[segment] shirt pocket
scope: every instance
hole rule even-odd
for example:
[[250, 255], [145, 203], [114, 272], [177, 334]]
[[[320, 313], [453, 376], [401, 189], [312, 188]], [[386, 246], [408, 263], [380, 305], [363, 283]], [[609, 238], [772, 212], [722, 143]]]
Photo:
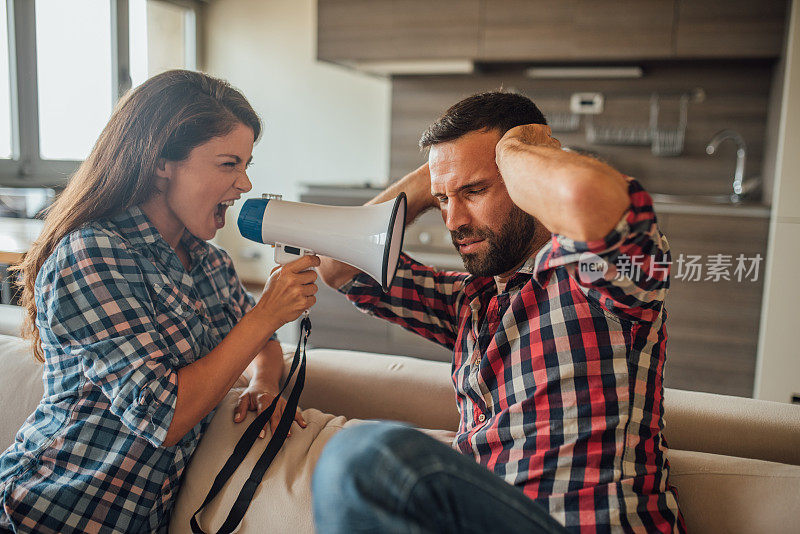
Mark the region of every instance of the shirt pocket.
[[155, 311], [157, 327], [168, 346], [173, 347], [173, 365], [182, 366], [192, 362], [197, 358], [204, 339], [204, 328], [193, 301], [178, 289], [174, 284], [151, 280], [151, 293]]
[[154, 304], [158, 311], [164, 312], [171, 316], [186, 318], [196, 315], [196, 311], [192, 301], [172, 284], [165, 284], [160, 281], [158, 282], [152, 282], [152, 293]]

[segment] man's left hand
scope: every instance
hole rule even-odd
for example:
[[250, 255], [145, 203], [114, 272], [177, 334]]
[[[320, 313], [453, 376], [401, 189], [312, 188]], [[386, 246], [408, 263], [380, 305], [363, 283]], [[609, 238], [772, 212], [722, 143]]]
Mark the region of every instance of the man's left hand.
[[552, 137], [552, 132], [549, 126], [541, 124], [528, 124], [515, 127], [507, 131], [498, 143], [498, 153], [504, 145], [516, 142], [528, 145], [550, 147], [560, 149], [562, 145], [556, 138]]

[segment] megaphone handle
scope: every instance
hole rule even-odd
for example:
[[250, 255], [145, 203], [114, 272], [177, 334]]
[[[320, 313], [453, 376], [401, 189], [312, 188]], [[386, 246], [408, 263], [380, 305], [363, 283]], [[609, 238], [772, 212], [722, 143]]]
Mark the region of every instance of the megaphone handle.
[[[297, 247], [280, 243], [274, 243], [275, 250], [274, 259], [277, 264], [284, 265], [301, 257], [307, 255], [312, 255], [315, 253], [311, 250], [300, 247]], [[309, 318], [309, 310], [305, 310], [302, 315], [303, 318]]]

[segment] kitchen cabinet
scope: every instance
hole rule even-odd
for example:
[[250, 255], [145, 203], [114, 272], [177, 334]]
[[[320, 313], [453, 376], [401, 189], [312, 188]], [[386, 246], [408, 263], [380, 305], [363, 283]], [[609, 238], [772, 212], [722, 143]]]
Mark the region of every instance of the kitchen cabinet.
[[382, 61], [462, 59], [480, 61], [581, 61], [719, 58], [778, 58], [782, 52], [788, 0], [552, 0], [318, 0], [318, 58], [339, 63]]
[[[668, 239], [672, 256], [671, 285], [666, 302], [668, 335], [665, 386], [676, 388], [750, 397], [753, 391], [769, 221], [768, 217], [754, 217], [731, 215], [705, 215], [685, 213], [658, 213], [659, 226]], [[690, 280], [691, 276], [680, 277], [679, 257], [700, 256], [703, 267], [699, 281]], [[706, 268], [713, 256], [719, 254], [730, 259], [729, 280], [706, 278], [712, 273]], [[735, 273], [736, 259], [740, 254], [749, 259], [761, 256], [757, 277], [751, 273], [740, 281]]]
[[671, 57], [674, 14], [674, 0], [639, 0], [635, 2], [618, 0], [484, 0], [484, 13], [480, 33], [479, 59], [487, 61], [528, 60], [553, 60], [578, 59], [582, 60], [664, 58]]
[[677, 30], [675, 36], [677, 57], [692, 58], [768, 57], [779, 57], [782, 53], [784, 38], [784, 29], [788, 8], [787, 0], [678, 0]]
[[478, 41], [479, 0], [437, 0], [432, 2], [424, 0], [318, 0], [318, 58], [338, 62], [380, 61], [385, 60], [407, 60], [460, 59], [477, 57]]

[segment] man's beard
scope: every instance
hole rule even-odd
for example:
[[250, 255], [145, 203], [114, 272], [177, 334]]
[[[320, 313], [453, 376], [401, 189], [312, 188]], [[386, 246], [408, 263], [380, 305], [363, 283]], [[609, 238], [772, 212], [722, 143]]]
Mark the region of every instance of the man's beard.
[[513, 204], [510, 214], [497, 233], [486, 227], [464, 226], [455, 231], [451, 231], [451, 237], [458, 251], [456, 242], [471, 238], [484, 239], [488, 246], [487, 252], [460, 253], [465, 267], [468, 272], [476, 276], [496, 276], [507, 272], [521, 264], [527, 257], [531, 250], [536, 229], [536, 219]]

